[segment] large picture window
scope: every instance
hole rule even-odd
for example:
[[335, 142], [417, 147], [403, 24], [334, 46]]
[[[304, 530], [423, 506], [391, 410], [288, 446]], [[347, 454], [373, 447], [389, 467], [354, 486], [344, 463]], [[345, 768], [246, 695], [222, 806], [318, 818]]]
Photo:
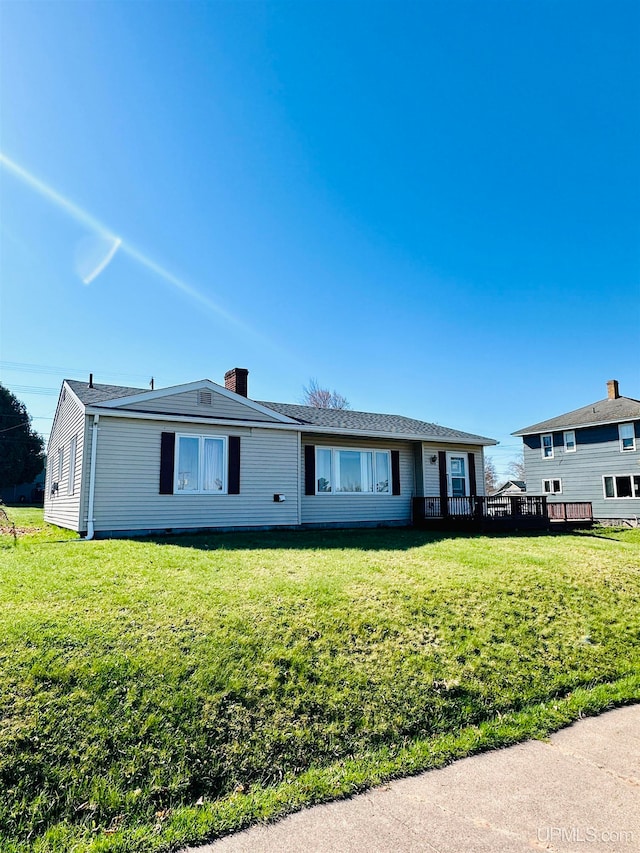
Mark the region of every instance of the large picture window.
[[603, 476], [603, 485], [604, 497], [609, 499], [613, 498], [617, 499], [626, 498], [640, 498], [640, 475], [630, 474], [631, 475]]
[[338, 493], [347, 494], [391, 494], [391, 451], [367, 450], [359, 450], [316, 447], [316, 494]]
[[176, 461], [174, 479], [174, 490], [175, 494], [212, 493], [223, 494], [227, 492], [226, 471], [227, 444], [225, 437], [217, 437], [190, 435], [176, 435]]

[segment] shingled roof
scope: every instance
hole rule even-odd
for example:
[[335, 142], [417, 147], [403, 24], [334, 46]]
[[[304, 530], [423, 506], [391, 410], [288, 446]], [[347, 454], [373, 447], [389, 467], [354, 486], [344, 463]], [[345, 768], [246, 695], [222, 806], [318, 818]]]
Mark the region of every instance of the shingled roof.
[[133, 396], [149, 390], [149, 388], [145, 389], [121, 386], [97, 384], [90, 385], [86, 382], [75, 380], [66, 379], [65, 381], [83, 404], [88, 405], [97, 404], [122, 397]]
[[640, 400], [621, 396], [613, 399], [607, 398], [562, 415], [541, 422], [511, 433], [516, 436], [521, 436], [539, 433], [546, 433], [573, 427], [586, 426], [596, 426], [604, 423], [629, 421], [640, 419]]
[[[489, 445], [498, 443], [493, 439], [457, 430], [436, 424], [396, 415], [333, 409], [323, 409], [301, 405], [262, 401], [255, 401], [260, 405], [294, 420], [303, 427], [317, 427], [319, 431], [323, 430], [359, 434], [367, 433], [412, 438], [425, 441], [434, 440], [454, 441], [464, 443]], [[83, 404], [90, 406], [116, 399], [144, 393], [150, 389], [144, 389], [110, 385], [94, 384], [92, 388], [85, 382], [74, 380], [64, 380]]]
[[477, 443], [481, 441], [490, 444], [497, 443], [492, 439], [464, 432], [443, 426], [398, 415], [363, 412], [346, 409], [326, 409], [293, 404], [262, 401], [258, 401], [262, 405], [298, 421], [302, 424], [335, 430], [392, 434], [438, 439], [444, 439]]

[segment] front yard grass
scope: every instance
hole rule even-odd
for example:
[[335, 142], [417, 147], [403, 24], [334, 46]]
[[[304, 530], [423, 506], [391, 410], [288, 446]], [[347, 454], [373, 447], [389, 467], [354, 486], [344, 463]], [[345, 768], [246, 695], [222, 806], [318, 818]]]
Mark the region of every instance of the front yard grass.
[[640, 699], [640, 531], [598, 531], [598, 535], [479, 536], [451, 537], [405, 530], [344, 531], [196, 536], [162, 540], [84, 542], [42, 523], [40, 512], [8, 509], [22, 536], [0, 536], [0, 848], [7, 853], [91, 851], [95, 853], [166, 851], [281, 815], [307, 804], [350, 794], [388, 778], [443, 764], [480, 750], [544, 735], [581, 716]]

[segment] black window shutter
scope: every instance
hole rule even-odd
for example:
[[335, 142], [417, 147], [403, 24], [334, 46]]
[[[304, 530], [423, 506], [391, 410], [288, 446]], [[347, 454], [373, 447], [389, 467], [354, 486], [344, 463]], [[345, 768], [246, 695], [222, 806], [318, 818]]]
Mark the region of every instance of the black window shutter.
[[315, 445], [305, 445], [304, 451], [305, 465], [305, 495], [315, 495], [316, 491], [315, 486]]
[[398, 450], [391, 450], [391, 463], [392, 485], [392, 495], [401, 495], [400, 480], [400, 455]]
[[439, 483], [441, 506], [441, 513], [443, 516], [447, 514], [448, 505], [447, 500], [447, 482], [446, 459], [446, 454], [443, 450], [438, 452], [439, 468]]
[[228, 441], [228, 494], [240, 494], [240, 436], [229, 436]]
[[175, 441], [175, 433], [171, 432], [161, 432], [161, 448], [160, 471], [159, 494], [173, 494], [174, 488]]
[[469, 478], [470, 492], [470, 496], [474, 497], [477, 496], [477, 483], [476, 476], [475, 459], [475, 455], [473, 452], [469, 452], [468, 455]]

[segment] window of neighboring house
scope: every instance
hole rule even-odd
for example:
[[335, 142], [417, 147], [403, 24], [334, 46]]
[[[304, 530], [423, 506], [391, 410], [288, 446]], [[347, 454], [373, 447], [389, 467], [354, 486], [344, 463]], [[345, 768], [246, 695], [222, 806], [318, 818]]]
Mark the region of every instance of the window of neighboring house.
[[545, 479], [542, 481], [543, 487], [543, 494], [558, 494], [562, 493], [562, 483], [561, 479]]
[[69, 468], [67, 488], [67, 495], [74, 495], [75, 481], [76, 457], [77, 453], [77, 435], [71, 438], [69, 450]]
[[627, 451], [635, 451], [636, 448], [634, 426], [632, 423], [618, 424], [620, 444], [620, 449], [622, 452]]
[[59, 448], [57, 458], [57, 478], [58, 488], [59, 490], [63, 475], [64, 459], [64, 448]]
[[603, 476], [603, 489], [605, 498], [640, 498], [640, 475], [634, 474], [629, 475], [609, 476]]
[[391, 451], [358, 450], [316, 447], [316, 494], [336, 493], [351, 494], [391, 494]]
[[226, 474], [227, 468], [227, 438], [195, 435], [176, 435], [176, 459], [174, 481], [174, 494], [225, 494], [227, 490]]
[[542, 457], [546, 459], [554, 459], [553, 439], [552, 434], [543, 434], [542, 437]]
[[576, 452], [576, 448], [575, 431], [571, 430], [572, 431], [564, 431], [564, 448], [566, 453]]

